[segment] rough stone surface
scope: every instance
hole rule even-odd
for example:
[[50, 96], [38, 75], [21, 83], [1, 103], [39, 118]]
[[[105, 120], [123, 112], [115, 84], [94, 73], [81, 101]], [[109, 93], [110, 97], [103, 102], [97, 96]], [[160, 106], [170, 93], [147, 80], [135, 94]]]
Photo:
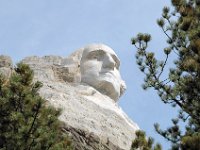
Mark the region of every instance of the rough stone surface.
[[0, 56], [0, 67], [12, 67], [12, 60], [9, 56], [1, 55]]
[[11, 75], [13, 64], [12, 66], [12, 61], [10, 57], [9, 56], [1, 55], [0, 56], [0, 74], [1, 74], [6, 77], [9, 77]]
[[[81, 81], [81, 77], [80, 64], [83, 52], [86, 48], [81, 48], [68, 57], [64, 58], [57, 56], [48, 56], [40, 57], [34, 56], [25, 58], [22, 62], [30, 65], [34, 72], [34, 81], [38, 80], [42, 82], [43, 86], [40, 90], [40, 95], [45, 98], [48, 102], [48, 104], [52, 105], [57, 108], [62, 108], [62, 113], [59, 119], [64, 122], [63, 127], [63, 132], [70, 134], [75, 144], [75, 149], [80, 150], [129, 150], [131, 146], [132, 141], [135, 137], [135, 131], [140, 128], [135, 123], [131, 121], [118, 105], [115, 99], [112, 99], [109, 94], [107, 95], [97, 88], [87, 84], [87, 83]], [[102, 64], [106, 60], [101, 60]], [[3, 68], [1, 66], [0, 70]]]

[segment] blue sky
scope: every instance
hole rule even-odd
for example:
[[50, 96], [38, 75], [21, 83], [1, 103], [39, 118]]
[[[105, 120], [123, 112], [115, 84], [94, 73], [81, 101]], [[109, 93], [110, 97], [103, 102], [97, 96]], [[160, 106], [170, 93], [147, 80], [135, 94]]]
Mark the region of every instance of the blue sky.
[[41, 0], [0, 0], [0, 54], [9, 55], [16, 62], [27, 56], [34, 55], [40, 56], [49, 55], [59, 55], [65, 57], [77, 49], [91, 43], [103, 43], [113, 48], [121, 60], [121, 74], [127, 85], [127, 90], [120, 100], [119, 104], [132, 120], [138, 124], [140, 128], [144, 130], [157, 141], [163, 144], [165, 150], [170, 145], [158, 135], [154, 131], [153, 125], [155, 122], [159, 122], [163, 128], [169, 126], [171, 118], [177, 114], [175, 110], [169, 106], [162, 104], [156, 94], [157, 93], [150, 90], [146, 92], [142, 90], [141, 86], [144, 77], [137, 67], [135, 60], [135, 49], [130, 43], [130, 38], [140, 32], [147, 32], [152, 34], [153, 40], [150, 45], [150, 49], [158, 54], [159, 57], [162, 57], [161, 51], [165, 44], [165, 37], [158, 26], [156, 24], [156, 20], [161, 17], [162, 7], [166, 5], [170, 6], [170, 0], [166, 1], [156, 0], [97, 0]]

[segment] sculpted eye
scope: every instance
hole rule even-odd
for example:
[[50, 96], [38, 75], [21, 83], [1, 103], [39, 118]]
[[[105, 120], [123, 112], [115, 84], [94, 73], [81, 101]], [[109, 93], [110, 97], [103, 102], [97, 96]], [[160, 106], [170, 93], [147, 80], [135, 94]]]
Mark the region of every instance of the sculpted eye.
[[90, 59], [97, 59], [97, 60], [101, 59], [101, 56], [102, 58], [105, 53], [104, 51], [100, 50], [95, 50], [97, 51], [93, 51], [88, 54], [87, 58]]
[[98, 59], [98, 55], [96, 53], [92, 52], [86, 57], [89, 59]]
[[98, 59], [97, 54], [96, 56], [95, 54], [90, 57], [93, 59]]
[[112, 55], [113, 58], [115, 62], [115, 66], [118, 70], [119, 69], [120, 63], [119, 59], [114, 55]]
[[119, 64], [117, 63], [115, 63], [115, 66], [118, 70], [119, 68]]

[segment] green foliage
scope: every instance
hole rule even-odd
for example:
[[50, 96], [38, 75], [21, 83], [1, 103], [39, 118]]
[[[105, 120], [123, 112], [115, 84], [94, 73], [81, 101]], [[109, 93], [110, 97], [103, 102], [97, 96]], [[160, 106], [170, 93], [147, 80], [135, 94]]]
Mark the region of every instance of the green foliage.
[[136, 137], [134, 141], [132, 143], [131, 150], [139, 150], [137, 149], [144, 150], [161, 150], [162, 148], [160, 144], [155, 144], [157, 145], [153, 146], [154, 140], [151, 138], [146, 139], [146, 135], [145, 132], [138, 130], [140, 131], [136, 131]]
[[198, 150], [200, 147], [200, 133], [196, 133], [198, 134], [194, 134], [190, 136], [184, 136], [182, 139], [181, 149], [186, 150]]
[[1, 74], [0, 79], [0, 117], [1, 115], [0, 124], [0, 149], [5, 150], [26, 150], [30, 149], [37, 150], [41, 149], [44, 150], [50, 149], [53, 150], [60, 149], [72, 149], [71, 143], [68, 137], [62, 134], [61, 129], [61, 122], [57, 119], [60, 114], [60, 110], [55, 110], [54, 108], [45, 106], [45, 100], [40, 97], [38, 93], [39, 88], [43, 85], [40, 82], [32, 83], [33, 77], [33, 71], [28, 67], [30, 66], [20, 63], [19, 63], [15, 69], [15, 71], [10, 78], [6, 80]]
[[[155, 124], [156, 131], [166, 139], [172, 142], [172, 149], [184, 148], [184, 143], [187, 147], [195, 145], [194, 142], [199, 146], [200, 140], [198, 139], [200, 131], [200, 70], [200, 0], [171, 0], [173, 7], [173, 11], [166, 7], [163, 8], [162, 17], [156, 21], [157, 23], [167, 38], [167, 46], [163, 50], [165, 57], [162, 61], [156, 59], [155, 54], [147, 50], [149, 42], [151, 38], [145, 39], [151, 35], [139, 33], [136, 37], [132, 39], [132, 43], [137, 49], [136, 57], [139, 68], [146, 76], [144, 81], [143, 88], [145, 89], [152, 88], [156, 90], [161, 100], [165, 103], [170, 104], [174, 107], [178, 106], [180, 110], [176, 118], [172, 120], [172, 126], [165, 130], [161, 130], [158, 124]], [[167, 71], [166, 66], [169, 60], [169, 57], [174, 58], [174, 66]], [[185, 130], [181, 131], [179, 127], [179, 122], [184, 122], [186, 125]], [[192, 143], [186, 141], [194, 141]]]

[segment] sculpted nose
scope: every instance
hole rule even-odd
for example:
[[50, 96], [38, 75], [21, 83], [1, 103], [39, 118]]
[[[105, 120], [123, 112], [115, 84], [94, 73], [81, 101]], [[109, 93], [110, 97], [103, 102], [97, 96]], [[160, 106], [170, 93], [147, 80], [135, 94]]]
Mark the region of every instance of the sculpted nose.
[[115, 65], [115, 62], [112, 56], [110, 55], [106, 55], [104, 58], [104, 60], [103, 67], [106, 68], [114, 69]]

